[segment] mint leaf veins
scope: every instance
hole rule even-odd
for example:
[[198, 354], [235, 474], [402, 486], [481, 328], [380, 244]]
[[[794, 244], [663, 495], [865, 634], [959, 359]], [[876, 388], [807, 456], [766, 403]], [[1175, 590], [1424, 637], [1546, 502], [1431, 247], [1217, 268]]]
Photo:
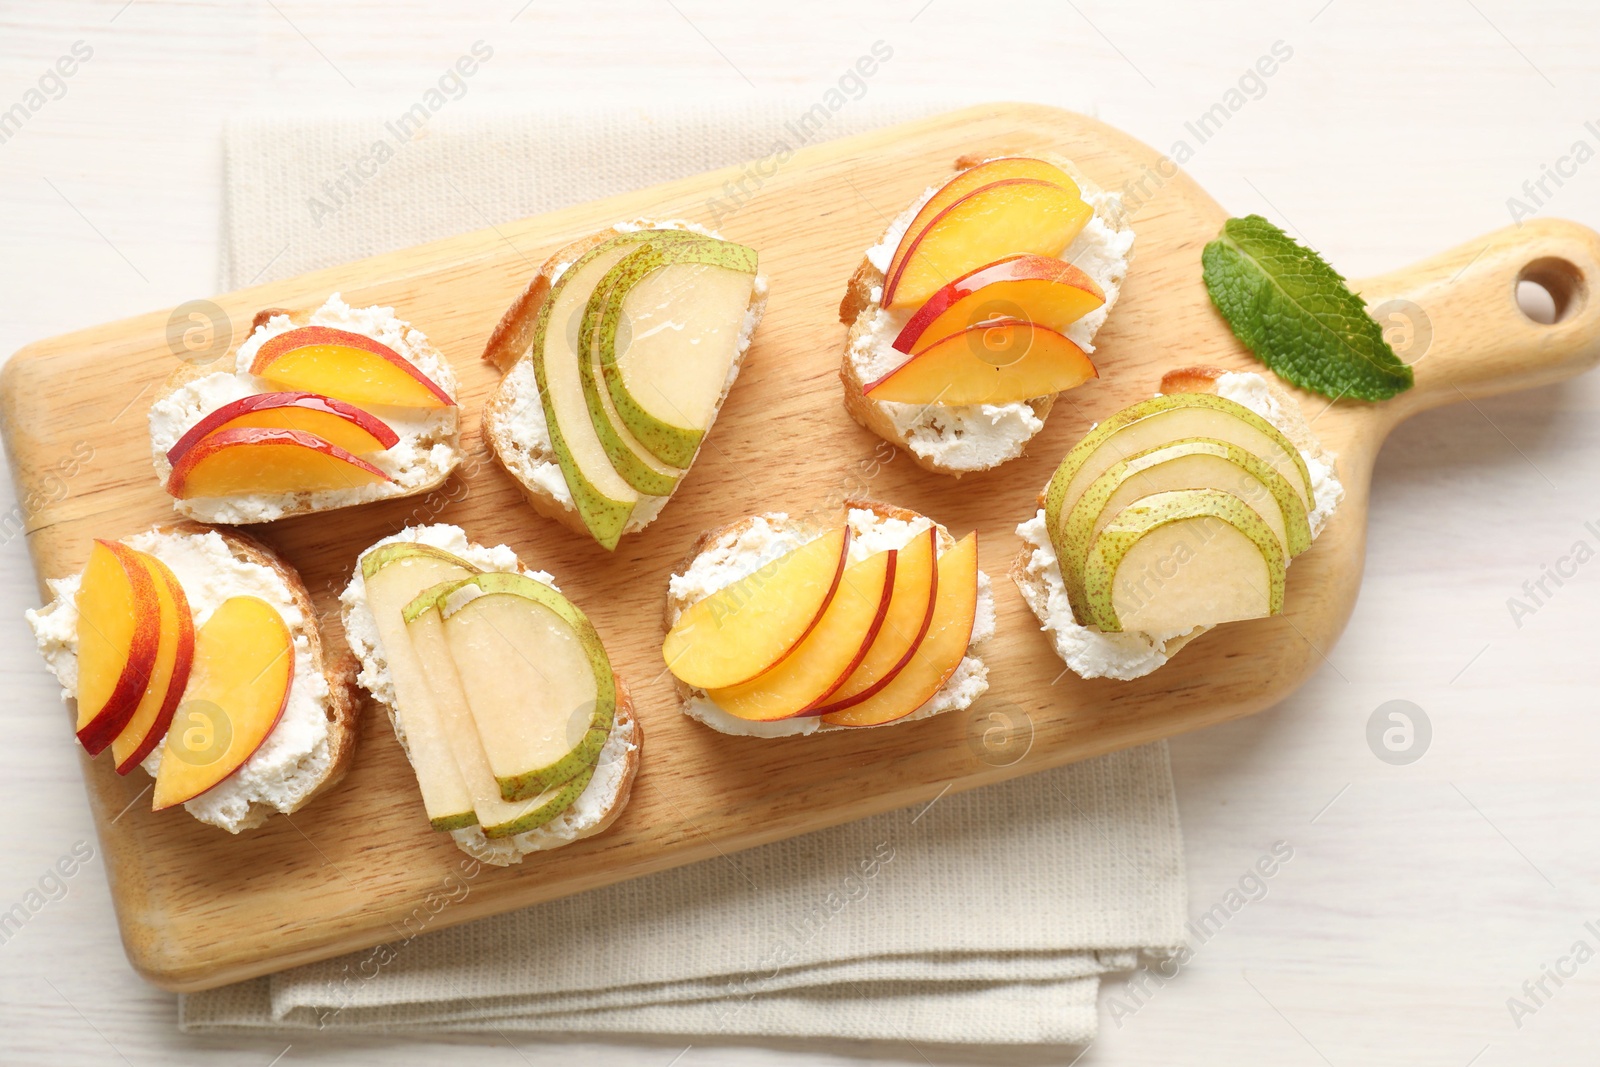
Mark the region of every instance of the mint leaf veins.
[[1413, 371], [1400, 360], [1384, 338], [1380, 324], [1367, 313], [1362, 300], [1348, 289], [1343, 278], [1315, 252], [1301, 245], [1263, 217], [1229, 218], [1218, 237], [1206, 246], [1202, 254], [1203, 278], [1211, 297], [1237, 337], [1277, 375], [1298, 386], [1334, 399], [1348, 397], [1370, 401], [1385, 400], [1413, 386]]

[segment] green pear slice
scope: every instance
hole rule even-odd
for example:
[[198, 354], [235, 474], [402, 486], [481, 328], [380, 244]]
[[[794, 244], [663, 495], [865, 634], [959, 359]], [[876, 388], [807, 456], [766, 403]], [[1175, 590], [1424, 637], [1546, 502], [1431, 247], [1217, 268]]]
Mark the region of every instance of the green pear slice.
[[1149, 495], [1183, 489], [1215, 489], [1230, 493], [1247, 503], [1271, 529], [1288, 559], [1309, 548], [1311, 537], [1305, 507], [1291, 485], [1263, 460], [1237, 446], [1212, 439], [1196, 438], [1155, 447], [1114, 465], [1092, 483], [1051, 532], [1068, 595], [1079, 621], [1083, 622], [1083, 562], [1094, 539], [1124, 508]]
[[407, 606], [402, 614], [409, 622], [432, 610], [440, 613], [449, 653], [500, 792], [506, 800], [525, 800], [569, 780], [594, 763], [612, 726], [615, 712], [615, 687], [608, 657], [588, 618], [555, 589], [518, 573], [479, 574], [430, 591]]
[[405, 623], [411, 642], [448, 727], [458, 765], [471, 793], [478, 824], [488, 838], [511, 836], [543, 826], [567, 808], [587, 786], [593, 768], [583, 767], [575, 777], [552, 787], [525, 801], [507, 801], [502, 795], [452, 657], [437, 605], [440, 594], [454, 582], [418, 594], [428, 607]]
[[569, 809], [590, 784], [595, 773], [595, 767], [592, 763], [582, 767], [576, 775], [567, 781], [557, 784], [526, 800], [502, 803], [517, 813], [514, 818], [483, 827], [485, 836], [492, 839], [512, 836], [542, 827]]
[[581, 333], [584, 312], [594, 289], [607, 272], [637, 244], [649, 240], [670, 242], [676, 239], [664, 235], [683, 231], [637, 231], [615, 235], [581, 255], [553, 283], [537, 314], [529, 352], [552, 446], [579, 515], [599, 544], [613, 550], [641, 496], [615, 469], [595, 429], [582, 384], [581, 369], [589, 357]]
[[638, 441], [619, 416], [610, 392], [601, 382], [599, 334], [601, 320], [607, 297], [618, 284], [630, 284], [637, 277], [630, 265], [655, 248], [677, 244], [701, 242], [715, 243], [714, 239], [687, 231], [652, 231], [654, 237], [663, 239], [635, 245], [598, 283], [587, 301], [581, 323], [579, 349], [590, 357], [580, 364], [581, 381], [592, 422], [603, 449], [620, 476], [640, 494], [668, 497], [673, 491], [685, 470], [662, 461]]
[[655, 245], [632, 253], [617, 266], [618, 274], [604, 300], [597, 339], [599, 360], [610, 398], [621, 421], [644, 448], [664, 463], [687, 469], [716, 414], [738, 351], [739, 333], [749, 307], [757, 269], [758, 254], [751, 248], [720, 240]]
[[420, 591], [442, 583], [456, 581], [476, 573], [475, 567], [445, 551], [413, 542], [391, 542], [363, 555], [361, 562], [366, 601], [375, 621], [378, 640], [387, 663], [395, 697], [395, 709], [432, 828], [447, 831], [479, 823], [473, 796], [452, 748], [453, 723], [438, 701], [423, 664], [414, 651], [401, 611]]
[[583, 774], [529, 801], [504, 801], [489, 764], [449, 653], [437, 610], [407, 624], [402, 610], [421, 593], [450, 586], [478, 572], [471, 564], [441, 549], [413, 542], [392, 542], [363, 555], [361, 563], [368, 606], [372, 610], [396, 697], [397, 712], [432, 827], [446, 832], [478, 824], [489, 838], [524, 832], [545, 824], [570, 805], [589, 779]]
[[1197, 627], [1277, 614], [1283, 606], [1285, 562], [1280, 542], [1258, 513], [1233, 494], [1211, 489], [1185, 489], [1151, 495], [1122, 510], [1099, 534], [1089, 552], [1084, 567], [1085, 601], [1091, 623], [1105, 632], [1131, 631], [1169, 635], [1188, 633]]
[[1182, 393], [1153, 397], [1121, 410], [1091, 431], [1063, 458], [1046, 491], [1045, 509], [1050, 530], [1057, 528], [1063, 514], [1069, 513], [1088, 486], [1117, 463], [1157, 446], [1194, 438], [1206, 438], [1232, 444], [1259, 457], [1290, 483], [1309, 512], [1315, 505], [1310, 476], [1300, 452], [1281, 432], [1247, 407], [1213, 394]]

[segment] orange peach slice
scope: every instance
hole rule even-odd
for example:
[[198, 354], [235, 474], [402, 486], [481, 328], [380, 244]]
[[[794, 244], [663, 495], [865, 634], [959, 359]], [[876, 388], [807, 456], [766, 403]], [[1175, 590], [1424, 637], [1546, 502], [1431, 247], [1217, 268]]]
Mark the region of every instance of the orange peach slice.
[[122, 731], [137, 710], [155, 667], [160, 639], [158, 596], [153, 579], [132, 550], [117, 542], [95, 540], [76, 598], [78, 617], [78, 650], [77, 737], [91, 756], [100, 753]]
[[218, 431], [246, 427], [295, 429], [314, 434], [334, 445], [356, 454], [384, 451], [398, 443], [398, 435], [386, 424], [362, 409], [343, 401], [308, 392], [270, 392], [242, 398], [214, 410], [185, 432], [166, 454], [171, 464], [198, 441]]
[[969, 328], [931, 345], [888, 374], [863, 388], [866, 395], [874, 400], [951, 406], [1010, 403], [1062, 392], [1097, 376], [1097, 370], [1083, 350], [1064, 336], [1032, 322], [1001, 320]]
[[823, 722], [833, 725], [859, 727], [880, 725], [909, 715], [935, 695], [961, 664], [969, 644], [976, 614], [978, 561], [977, 536], [974, 531], [938, 559], [938, 596], [931, 626], [908, 663], [889, 684], [868, 699], [845, 710], [823, 715]]
[[308, 391], [362, 405], [384, 405], [430, 408], [454, 406], [454, 400], [409, 361], [385, 344], [361, 334], [324, 326], [304, 326], [276, 335], [261, 344], [248, 371], [287, 388]]
[[826, 715], [862, 703], [886, 687], [910, 661], [917, 647], [926, 635], [932, 622], [938, 589], [937, 530], [931, 526], [898, 551], [888, 612], [866, 655], [842, 685], [807, 714]]
[[891, 550], [874, 554], [846, 568], [838, 590], [814, 629], [779, 665], [750, 682], [734, 687], [708, 690], [708, 697], [728, 713], [750, 721], [773, 721], [796, 716], [821, 703], [847, 679], [864, 658], [880, 628], [890, 605], [898, 552]]
[[293, 682], [295, 654], [291, 634], [278, 612], [267, 602], [252, 596], [236, 596], [222, 602], [198, 631], [193, 665], [187, 691], [167, 735], [153, 794], [153, 810], [159, 811], [191, 800], [222, 782], [248, 760], [272, 732], [283, 712]]
[[1079, 268], [1051, 256], [1017, 255], [983, 266], [941, 288], [918, 309], [895, 340], [893, 348], [912, 355], [950, 335], [979, 324], [1003, 318], [1013, 318], [1033, 322], [1061, 334], [1073, 323], [1105, 304], [1104, 290]]
[[167, 565], [152, 555], [134, 550], [135, 556], [151, 575], [157, 596], [160, 633], [158, 650], [148, 684], [134, 714], [111, 744], [117, 773], [125, 775], [141, 762], [164, 736], [186, 687], [191, 670], [195, 645], [195, 631], [190, 605], [179, 581]]
[[299, 430], [247, 427], [219, 431], [201, 439], [180, 456], [173, 466], [167, 485], [168, 494], [180, 499], [352, 489], [392, 479], [377, 467], [311, 433]]
[[706, 689], [725, 688], [750, 681], [781, 662], [814, 630], [837, 591], [844, 573], [850, 540], [850, 528], [841, 525], [688, 607], [666, 635], [662, 656], [673, 674], [687, 685]]
[[888, 278], [881, 301], [888, 308], [915, 307], [925, 302], [944, 285], [976, 268], [1012, 254], [1057, 255], [1071, 243], [1092, 215], [1092, 209], [1076, 193], [1047, 182], [1021, 178], [1000, 180], [972, 191], [934, 217], [911, 241], [898, 273]]
[[894, 254], [885, 275], [892, 278], [898, 274], [915, 236], [921, 233], [934, 218], [967, 194], [983, 186], [1002, 180], [1023, 178], [1042, 181], [1059, 186], [1076, 197], [1082, 197], [1079, 187], [1064, 171], [1042, 160], [1026, 157], [1000, 157], [976, 165], [958, 173], [942, 187], [918, 210]]

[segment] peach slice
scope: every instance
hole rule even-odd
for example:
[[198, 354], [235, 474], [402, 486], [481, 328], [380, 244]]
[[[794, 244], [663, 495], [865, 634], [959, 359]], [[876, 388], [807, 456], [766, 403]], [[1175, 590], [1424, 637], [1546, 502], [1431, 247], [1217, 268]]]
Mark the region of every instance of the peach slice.
[[913, 355], [946, 336], [977, 325], [1006, 317], [1030, 321], [1062, 334], [1072, 323], [1105, 304], [1103, 289], [1077, 267], [1051, 256], [1015, 255], [979, 268], [941, 288], [918, 309], [897, 337], [892, 347]]
[[287, 388], [308, 391], [362, 405], [384, 405], [430, 408], [454, 406], [455, 401], [414, 365], [385, 344], [361, 334], [325, 326], [305, 326], [276, 335], [261, 344], [248, 371]]
[[192, 666], [195, 644], [195, 631], [191, 609], [181, 584], [168, 566], [153, 555], [132, 550], [153, 580], [158, 603], [160, 638], [153, 671], [136, 711], [111, 744], [117, 773], [125, 775], [141, 762], [164, 736], [187, 685]]
[[961, 664], [969, 644], [977, 607], [978, 544], [974, 531], [938, 559], [938, 594], [932, 624], [909, 662], [889, 684], [868, 699], [845, 710], [823, 715], [823, 722], [833, 725], [860, 727], [880, 725], [909, 715], [934, 696]]
[[955, 278], [1011, 254], [1057, 255], [1071, 243], [1092, 215], [1092, 209], [1076, 193], [1047, 182], [1020, 178], [1006, 179], [977, 188], [941, 211], [912, 239], [897, 273], [887, 279], [882, 298], [884, 308], [917, 307]]
[[809, 710], [807, 714], [824, 715], [861, 704], [886, 687], [910, 661], [914, 652], [926, 635], [932, 622], [938, 591], [937, 530], [931, 526], [898, 551], [888, 612], [866, 655], [842, 685], [822, 703]]
[[864, 387], [865, 394], [874, 400], [951, 406], [1008, 403], [1059, 393], [1098, 376], [1097, 369], [1080, 347], [1059, 333], [1030, 322], [1007, 319], [979, 325], [947, 337], [919, 352], [888, 374]]
[[222, 602], [197, 633], [193, 665], [187, 690], [167, 735], [153, 794], [153, 810], [160, 811], [195, 798], [223, 781], [251, 757], [276, 727], [286, 705], [294, 677], [295, 654], [291, 634], [278, 612], [268, 603], [253, 596], [235, 596]]
[[183, 434], [166, 455], [171, 464], [198, 441], [220, 430], [247, 427], [295, 429], [314, 434], [334, 445], [356, 454], [384, 451], [398, 443], [399, 437], [389, 426], [366, 411], [346, 402], [309, 392], [269, 392], [242, 398], [215, 409]]
[[897, 275], [916, 235], [920, 234], [935, 217], [967, 194], [981, 187], [1001, 180], [1022, 178], [1043, 181], [1056, 185], [1081, 199], [1081, 191], [1072, 178], [1059, 168], [1042, 160], [1028, 157], [999, 157], [978, 164], [956, 174], [922, 206], [908, 227], [885, 272], [886, 278]]
[[846, 568], [837, 591], [814, 629], [777, 667], [740, 686], [708, 690], [708, 697], [729, 714], [751, 721], [772, 721], [796, 716], [821, 703], [845, 682], [866, 655], [882, 625], [890, 603], [898, 554], [896, 550], [880, 551]]
[[245, 427], [218, 431], [201, 439], [180, 456], [174, 464], [166, 487], [170, 495], [180, 499], [352, 489], [392, 479], [377, 467], [311, 433], [300, 430]]
[[750, 681], [781, 662], [813, 631], [839, 588], [846, 563], [850, 539], [849, 526], [839, 526], [688, 607], [666, 635], [662, 654], [672, 674], [688, 685], [703, 689], [725, 688]]
[[95, 540], [77, 593], [78, 631], [78, 681], [76, 730], [79, 741], [91, 755], [98, 755], [123, 730], [139, 706], [156, 662], [160, 637], [158, 596], [154, 581], [133, 550], [117, 542]]

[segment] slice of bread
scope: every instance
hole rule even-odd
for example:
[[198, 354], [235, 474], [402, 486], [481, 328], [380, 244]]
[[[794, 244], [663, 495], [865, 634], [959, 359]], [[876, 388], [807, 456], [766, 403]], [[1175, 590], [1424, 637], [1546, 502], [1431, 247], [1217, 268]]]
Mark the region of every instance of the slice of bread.
[[[186, 592], [198, 628], [221, 601], [235, 595], [258, 595], [276, 607], [293, 635], [296, 654], [295, 675], [283, 716], [262, 746], [233, 775], [183, 806], [198, 820], [235, 833], [262, 825], [273, 813], [293, 814], [338, 781], [351, 763], [357, 742], [359, 706], [354, 689], [355, 659], [350, 654], [329, 658], [319, 629], [317, 612], [299, 576], [288, 563], [266, 546], [240, 532], [179, 521], [122, 540], [129, 546], [157, 556], [172, 569]], [[42, 655], [62, 686], [64, 701], [75, 697], [77, 685], [77, 593], [81, 574], [48, 582], [54, 599], [40, 610], [26, 612]], [[158, 745], [141, 765], [152, 777], [158, 770], [164, 747]], [[181, 726], [181, 704], [173, 728]]]
[[[816, 536], [838, 518], [831, 515], [821, 519], [792, 518], [780, 512], [750, 516], [700, 535], [670, 579], [663, 628], [669, 631], [683, 611], [708, 595], [735, 582]], [[890, 726], [969, 707], [988, 689], [987, 668], [980, 651], [996, 629], [995, 607], [990, 579], [980, 569], [978, 605], [967, 656], [941, 689], [915, 712], [881, 726]], [[854, 498], [843, 501], [845, 517], [853, 529], [851, 562], [878, 551], [900, 547], [931, 525], [938, 529], [938, 551], [941, 556], [957, 542], [945, 527], [918, 513], [880, 502]], [[810, 715], [764, 723], [740, 719], [717, 707], [704, 691], [674, 680], [683, 713], [721, 732], [746, 736], [777, 737], [824, 731], [876, 728], [830, 725]]]
[[[224, 404], [258, 393], [278, 391], [279, 387], [249, 373], [248, 368], [261, 344], [271, 337], [303, 325], [320, 325], [340, 328], [381, 340], [417, 368], [454, 399], [457, 391], [455, 375], [446, 358], [421, 333], [385, 307], [350, 308], [337, 293], [313, 312], [268, 308], [256, 314], [250, 335], [236, 351], [211, 364], [180, 366], [166, 381], [148, 413], [153, 466], [164, 487], [173, 468], [166, 454], [192, 426]], [[173, 499], [177, 512], [197, 521], [237, 524], [259, 523], [370, 502], [429, 493], [443, 484], [461, 460], [458, 408], [411, 409], [374, 406], [369, 412], [389, 425], [401, 438], [395, 447], [364, 457], [393, 480], [349, 489], [236, 497]]]
[[[520, 863], [525, 854], [549, 849], [601, 833], [613, 823], [627, 803], [639, 766], [643, 737], [625, 681], [613, 673], [617, 696], [614, 725], [598, 758], [594, 777], [572, 806], [545, 825], [512, 837], [489, 839], [477, 825], [450, 832], [456, 845], [480, 861], [498, 866]], [[366, 598], [359, 556], [351, 579], [341, 595], [342, 614], [347, 640], [361, 668], [356, 680], [385, 711], [408, 761], [412, 756], [400, 716], [387, 662]], [[447, 524], [407, 527], [367, 547], [361, 557], [383, 545], [401, 541], [418, 542], [448, 551], [484, 571], [518, 572], [555, 588], [550, 574], [522, 568], [513, 550], [502, 544], [489, 549], [469, 541], [461, 528]]]
[[[908, 357], [891, 346], [914, 309], [888, 310], [880, 306], [886, 266], [917, 212], [942, 184], [930, 187], [891, 223], [877, 244], [868, 251], [847, 284], [840, 306], [840, 321], [849, 327], [840, 373], [846, 408], [858, 424], [907, 452], [918, 465], [931, 472], [955, 475], [990, 469], [1024, 454], [1028, 441], [1041, 430], [1056, 398], [1052, 395], [1004, 405], [953, 406], [917, 405], [873, 400], [864, 394], [865, 386], [905, 362]], [[1072, 325], [1066, 335], [1087, 353], [1094, 353], [1093, 338], [1117, 300], [1126, 276], [1134, 235], [1119, 194], [1105, 192], [1084, 177], [1068, 159], [1047, 153], [1038, 157], [1070, 174], [1095, 213], [1082, 233], [1058, 255], [1087, 273], [1105, 291], [1105, 305]], [[964, 170], [993, 157], [964, 156], [956, 161], [955, 171]]]
[[[1048, 485], [1039, 494], [1036, 514], [1016, 528], [1024, 544], [1009, 574], [1065, 664], [1082, 677], [1130, 680], [1153, 672], [1211, 627], [1201, 626], [1179, 634], [1107, 633], [1079, 624], [1073, 616], [1043, 509]], [[1344, 490], [1336, 474], [1336, 456], [1322, 447], [1297, 404], [1288, 394], [1260, 373], [1230, 371], [1210, 366], [1191, 366], [1169, 370], [1160, 381], [1160, 394], [1196, 392], [1216, 394], [1242, 404], [1275, 426], [1302, 453], [1317, 502], [1307, 517], [1313, 539], [1320, 534], [1344, 497]]]
[[[680, 220], [655, 221], [640, 219], [622, 223], [571, 243], [552, 254], [498, 323], [482, 357], [505, 375], [486, 403], [482, 429], [485, 442], [498, 463], [515, 479], [536, 512], [586, 536], [590, 533], [576, 508], [551, 443], [529, 352], [538, 313], [558, 276], [587, 251], [617, 233], [648, 229], [680, 229], [715, 237], [721, 236], [702, 226]], [[738, 342], [737, 353], [717, 405], [718, 412], [734, 382], [765, 309], [768, 290], [766, 277], [758, 272]], [[636, 532], [651, 523], [671, 497], [646, 497], [636, 505], [624, 532]]]

